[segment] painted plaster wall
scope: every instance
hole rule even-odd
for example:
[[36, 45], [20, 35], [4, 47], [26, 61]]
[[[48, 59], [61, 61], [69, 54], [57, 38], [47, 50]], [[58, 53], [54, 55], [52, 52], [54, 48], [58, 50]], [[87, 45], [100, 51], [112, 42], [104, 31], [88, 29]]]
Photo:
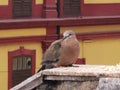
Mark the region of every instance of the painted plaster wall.
[[82, 15], [85, 16], [119, 16], [120, 14], [120, 0], [83, 0], [83, 6], [81, 12]]
[[87, 64], [98, 64], [111, 65], [115, 65], [119, 63], [120, 63], [120, 38], [105, 38], [103, 39], [97, 39], [87, 40], [83, 41], [83, 46], [84, 50], [83, 52], [83, 56], [87, 58], [86, 59]]
[[[13, 5], [12, 7], [12, 1], [14, 0], [0, 0], [0, 10], [2, 13], [0, 15], [0, 19], [9, 19], [13, 18], [13, 11], [12, 13], [13, 10], [12, 9]], [[44, 0], [31, 0], [33, 1], [32, 6], [32, 17], [37, 18], [43, 17], [42, 16], [42, 9], [43, 5], [42, 7], [43, 1]], [[38, 13], [38, 11], [39, 11], [39, 12]]]
[[100, 25], [96, 26], [98, 25], [92, 26], [78, 26], [74, 27], [76, 26], [70, 27], [61, 27], [60, 31], [61, 29], [61, 33], [62, 33], [66, 30], [70, 29], [75, 31], [77, 33], [86, 33], [99, 32], [106, 32], [110, 31], [108, 32], [116, 31], [120, 31], [120, 24], [118, 25]]
[[[9, 30], [11, 29], [8, 30], [0, 30], [0, 38], [9, 37], [17, 37], [21, 36], [19, 37], [24, 36], [35, 36], [46, 35], [46, 28], [30, 28], [28, 29], [13, 29]], [[7, 34], [6, 32], [7, 31]]]
[[25, 49], [36, 50], [36, 70], [34, 71], [36, 71], [40, 68], [40, 64], [42, 55], [42, 51], [41, 44], [40, 42], [26, 42], [28, 43], [24, 42], [20, 42], [22, 43], [14, 43], [4, 44], [0, 44], [0, 81], [1, 85], [0, 83], [0, 89], [3, 90], [7, 90], [8, 88], [8, 51], [13, 51], [19, 49], [20, 46], [24, 46]]
[[[37, 73], [38, 69], [42, 66], [40, 66], [42, 54], [42, 47], [41, 42], [20, 42], [18, 43], [10, 43], [0, 44], [0, 89], [3, 90], [8, 90], [8, 51], [12, 51], [16, 50], [20, 48], [20, 46], [23, 46], [25, 49], [36, 50], [36, 70], [35, 70]], [[46, 29], [44, 28], [33, 28], [29, 29], [20, 29], [4, 30], [0, 30], [0, 38], [4, 38], [15, 37], [30, 36], [35, 36], [46, 35]], [[6, 32], [7, 30], [7, 34]]]
[[120, 3], [120, 0], [84, 0], [84, 3], [93, 3], [91, 4], [96, 3]]
[[0, 0], [0, 5], [8, 5], [8, 0]]
[[38, 4], [43, 4], [43, 0], [35, 0], [35, 3]]

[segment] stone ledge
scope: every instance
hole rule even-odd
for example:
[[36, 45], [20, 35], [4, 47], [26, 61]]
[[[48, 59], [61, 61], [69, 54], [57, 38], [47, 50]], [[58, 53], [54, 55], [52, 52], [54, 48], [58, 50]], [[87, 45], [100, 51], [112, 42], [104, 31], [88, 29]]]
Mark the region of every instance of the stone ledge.
[[[101, 84], [101, 79], [102, 77], [106, 78], [104, 77], [113, 78], [120, 78], [120, 69], [119, 65], [114, 66], [98, 65], [75, 65], [77, 64], [73, 65], [73, 67], [61, 67], [57, 68], [49, 69], [43, 71], [42, 74], [44, 77], [44, 83], [40, 85], [37, 89], [40, 90], [114, 90], [114, 89], [100, 89], [104, 87], [99, 86], [103, 84]], [[115, 90], [119, 90], [120, 89], [116, 89]], [[100, 78], [100, 83], [99, 81]], [[113, 85], [112, 87], [114, 87]]]
[[50, 69], [43, 70], [27, 79], [18, 85], [14, 87], [11, 89], [9, 90], [30, 90], [34, 88], [34, 90], [96, 90], [97, 87], [97, 90], [120, 90], [120, 65], [113, 66], [97, 65], [76, 65], [76, 64], [72, 66], [74, 67], [62, 67]]
[[118, 66], [112, 66], [98, 65], [75, 65], [77, 64], [73, 65], [73, 67], [61, 67], [57, 68], [49, 69], [43, 71], [42, 75], [49, 76], [54, 76], [52, 77], [57, 76], [75, 76], [73, 77], [78, 76], [91, 76], [100, 77], [98, 78], [103, 77], [109, 77], [120, 78], [120, 66], [116, 65]]

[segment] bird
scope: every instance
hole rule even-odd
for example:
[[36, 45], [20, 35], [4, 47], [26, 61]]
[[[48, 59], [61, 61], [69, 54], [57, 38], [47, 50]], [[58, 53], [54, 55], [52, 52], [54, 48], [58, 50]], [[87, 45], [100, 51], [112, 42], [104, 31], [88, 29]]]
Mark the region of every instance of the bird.
[[72, 30], [66, 30], [63, 34], [63, 38], [55, 41], [51, 43], [51, 44], [48, 48], [43, 55], [42, 60], [42, 66], [40, 70], [38, 71], [46, 69], [54, 68], [62, 66], [70, 66], [75, 63], [77, 59], [79, 56], [80, 52], [80, 48], [79, 41], [78, 41], [74, 31]]
[[70, 66], [75, 63], [79, 55], [80, 51], [80, 47], [79, 42], [76, 37], [75, 32], [72, 31], [72, 30], [68, 30], [64, 32], [63, 35], [64, 36], [62, 41], [61, 44], [60, 51], [61, 49], [59, 59], [57, 62], [53, 63], [54, 68], [55, 67], [64, 66], [69, 66], [70, 64]]

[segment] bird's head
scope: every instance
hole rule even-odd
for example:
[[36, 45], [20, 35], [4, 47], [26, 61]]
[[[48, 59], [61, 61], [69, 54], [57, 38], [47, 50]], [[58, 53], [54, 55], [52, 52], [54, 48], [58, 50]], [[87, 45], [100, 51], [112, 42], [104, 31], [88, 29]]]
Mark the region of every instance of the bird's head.
[[63, 37], [64, 39], [74, 35], [75, 37], [75, 32], [71, 30], [68, 30], [63, 33]]

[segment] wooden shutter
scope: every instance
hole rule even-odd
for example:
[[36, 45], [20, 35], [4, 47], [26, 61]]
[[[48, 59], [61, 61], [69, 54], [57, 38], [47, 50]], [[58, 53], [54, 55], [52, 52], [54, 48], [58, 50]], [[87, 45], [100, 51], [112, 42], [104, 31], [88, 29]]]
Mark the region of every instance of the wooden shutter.
[[72, 16], [76, 16], [80, 15], [80, 0], [64, 0], [63, 3], [63, 14], [65, 15]]
[[24, 80], [32, 75], [32, 70], [31, 66], [32, 58], [31, 56], [27, 56], [21, 55], [22, 56], [13, 57], [13, 61], [11, 62], [13, 62], [12, 67], [13, 65], [12, 69], [12, 73], [13, 73], [12, 77], [12, 81], [13, 85], [14, 86], [18, 84]]
[[32, 0], [13, 0], [13, 18], [18, 18], [31, 17], [32, 15]]

